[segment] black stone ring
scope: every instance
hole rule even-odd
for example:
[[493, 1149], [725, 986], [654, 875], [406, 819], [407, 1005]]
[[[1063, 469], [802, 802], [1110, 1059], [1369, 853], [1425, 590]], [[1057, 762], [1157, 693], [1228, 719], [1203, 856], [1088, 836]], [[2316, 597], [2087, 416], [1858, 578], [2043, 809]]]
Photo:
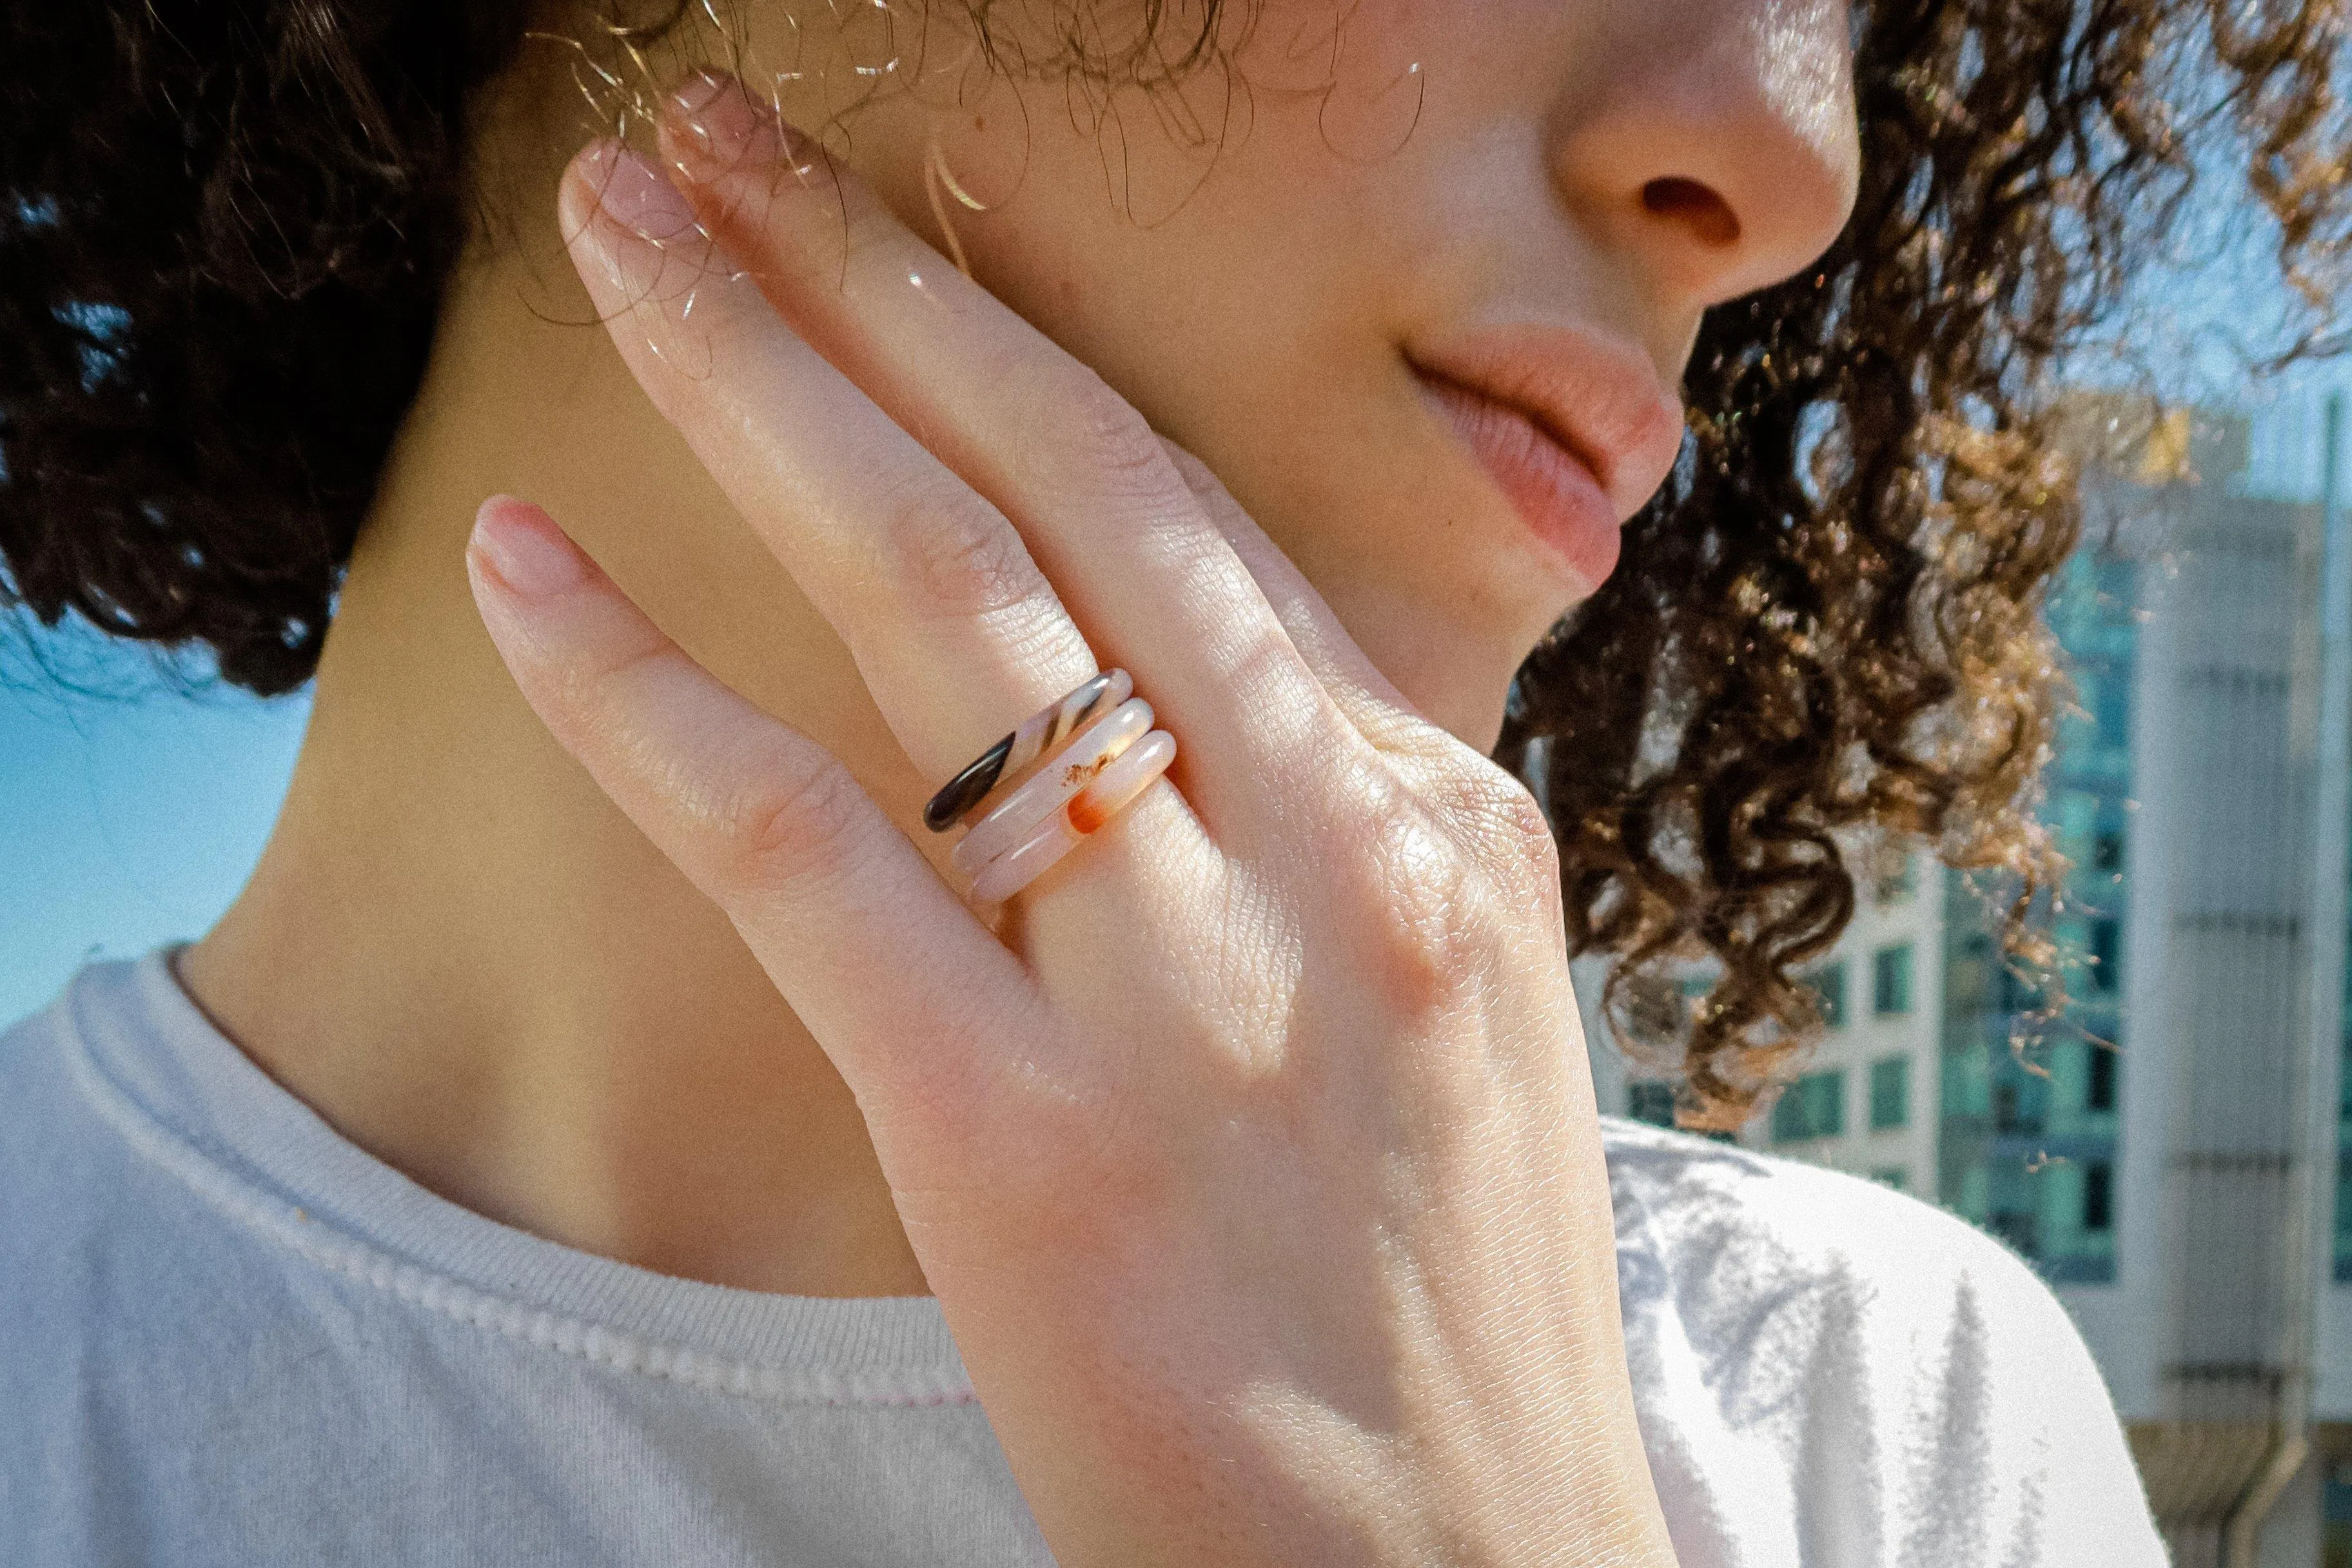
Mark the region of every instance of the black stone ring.
[[928, 803], [923, 813], [925, 826], [940, 833], [971, 816], [1007, 780], [1071, 733], [1090, 716], [1117, 708], [1132, 694], [1133, 681], [1124, 670], [1114, 669], [1099, 674], [1006, 734], [941, 788]]

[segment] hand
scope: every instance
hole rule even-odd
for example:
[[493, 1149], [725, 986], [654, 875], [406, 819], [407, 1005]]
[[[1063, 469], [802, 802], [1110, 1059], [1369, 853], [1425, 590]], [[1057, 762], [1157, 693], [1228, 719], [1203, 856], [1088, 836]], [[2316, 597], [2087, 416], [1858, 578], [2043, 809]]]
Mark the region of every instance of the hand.
[[1173, 771], [989, 924], [969, 909], [833, 756], [719, 685], [666, 638], [537, 509], [501, 500], [485, 505], [469, 561], [482, 615], [528, 700], [618, 805], [725, 911], [856, 1093], [907, 1230], [1034, 1515], [1062, 1563], [1671, 1563], [1633, 1417], [1620, 1338], [1611, 1206], [1566, 957], [1553, 847], [1533, 799], [1493, 764], [1411, 711], [1296, 571], [1205, 473], [1086, 369], [929, 250], [858, 184], [722, 83], [662, 129], [683, 189], [614, 145], [591, 148], [566, 175], [563, 220], [583, 278], [637, 380], [848, 644], [879, 708], [919, 769], [944, 779], [1017, 721], [1111, 663], [1125, 667], [1183, 748]]

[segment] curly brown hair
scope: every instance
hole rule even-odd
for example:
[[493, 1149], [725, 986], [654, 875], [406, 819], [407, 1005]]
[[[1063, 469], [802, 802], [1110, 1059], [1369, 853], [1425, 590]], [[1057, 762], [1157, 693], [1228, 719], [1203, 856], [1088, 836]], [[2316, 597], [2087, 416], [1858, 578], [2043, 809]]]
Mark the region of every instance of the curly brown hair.
[[[1620, 572], [1525, 664], [1498, 757], [1541, 784], [1559, 832], [1571, 943], [1616, 957], [1607, 1004], [1619, 1037], [1684, 1077], [1686, 1124], [1736, 1123], [1818, 1021], [1796, 972], [1835, 942], [1855, 903], [1847, 854], [1861, 834], [1924, 838], [1953, 867], [2004, 872], [2024, 896], [2060, 869], [2032, 815], [2063, 683], [2041, 599], [2078, 533], [2073, 477], [2049, 440], [2052, 363], [2100, 321], [2190, 188], [2208, 129], [2234, 135], [2258, 199], [2279, 221], [2281, 264], [2317, 300], [2347, 245], [2332, 66], [2341, 40], [2336, 0], [2246, 10], [2231, 0], [1864, 0], [1854, 18], [1864, 180], [1853, 218], [1829, 254], [1800, 278], [1710, 312], [1686, 381], [1692, 437], [1667, 487], [1628, 529]], [[534, 12], [526, 0], [4, 0], [0, 35], [0, 596], [51, 625], [71, 612], [122, 637], [208, 648], [226, 680], [269, 695], [308, 680], [394, 430], [415, 394], [446, 282], [476, 226], [469, 136], [483, 86], [514, 59]], [[995, 59], [1001, 69], [1179, 74], [1217, 56], [1230, 8], [1214, 0], [1146, 0], [1118, 58], [1102, 55], [1100, 28], [1073, 28], [1064, 58]], [[1647, 1016], [1640, 982], [1711, 954], [1721, 977], [1691, 1018]], [[674, 0], [646, 17], [597, 5], [599, 43], [658, 33], [685, 12]], [[2047, 959], [2021, 919], [2011, 941], [2027, 961]], [[993, 0], [961, 0], [987, 40]]]
[[[1924, 838], [1946, 863], [2006, 890], [2011, 960], [2041, 980], [2049, 1009], [2064, 1005], [2056, 954], [2028, 910], [2064, 870], [2033, 814], [2067, 684], [2042, 612], [2045, 589], [2080, 533], [2075, 474], [2057, 436], [2055, 361], [2102, 326], [2183, 209], [2203, 158], [2234, 142], [2256, 196], [2279, 223], [2279, 263], [2312, 309], [2309, 341], [2347, 251], [2346, 137], [2331, 89], [2345, 7], [2331, 2], [2248, 8], [2224, 0], [1867, 0], [1855, 35], [1862, 183], [1853, 216], [1829, 253], [1799, 278], [1709, 312], [1685, 379], [1694, 439], [1663, 492], [1628, 529], [1621, 570], [1526, 663], [1502, 754], [1540, 772], [1560, 841], [1571, 944], [1617, 955], [1605, 1002], [1617, 1037], [1682, 1079], [1685, 1125], [1734, 1127], [1820, 1025], [1801, 969], [1833, 945], [1855, 908], [1848, 851], [1872, 838]], [[1711, 956], [1721, 974], [1695, 1010], [1656, 1005], [1670, 966]]]

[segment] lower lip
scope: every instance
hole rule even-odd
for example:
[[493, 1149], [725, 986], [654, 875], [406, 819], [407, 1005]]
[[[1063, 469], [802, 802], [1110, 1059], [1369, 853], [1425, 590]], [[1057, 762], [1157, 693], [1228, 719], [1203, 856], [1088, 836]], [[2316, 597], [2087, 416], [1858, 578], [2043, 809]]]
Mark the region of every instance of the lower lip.
[[1590, 468], [1530, 419], [1514, 408], [1433, 376], [1423, 375], [1420, 381], [1515, 506], [1531, 531], [1568, 565], [1587, 595], [1595, 592], [1615, 568], [1621, 549], [1621, 532], [1612, 505]]

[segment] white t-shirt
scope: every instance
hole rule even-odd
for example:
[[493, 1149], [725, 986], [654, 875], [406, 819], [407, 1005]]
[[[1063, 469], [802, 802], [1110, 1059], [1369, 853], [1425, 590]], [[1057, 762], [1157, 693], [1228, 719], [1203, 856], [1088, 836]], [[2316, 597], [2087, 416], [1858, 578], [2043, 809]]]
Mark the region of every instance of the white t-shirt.
[[[1043, 1564], [1049, 1561], [932, 1300], [790, 1299], [679, 1280], [551, 1244], [446, 1204], [341, 1138], [217, 1034], [154, 958], [87, 970], [52, 1008], [0, 1038], [0, 1563], [17, 1564], [421, 1565]], [[1647, 1449], [1683, 1568], [1992, 1565], [2012, 1568], [2153, 1568], [2165, 1561], [2106, 1392], [2061, 1306], [2011, 1254], [1953, 1217], [1864, 1182], [1654, 1129], [1605, 1121], [1630, 1364]]]

